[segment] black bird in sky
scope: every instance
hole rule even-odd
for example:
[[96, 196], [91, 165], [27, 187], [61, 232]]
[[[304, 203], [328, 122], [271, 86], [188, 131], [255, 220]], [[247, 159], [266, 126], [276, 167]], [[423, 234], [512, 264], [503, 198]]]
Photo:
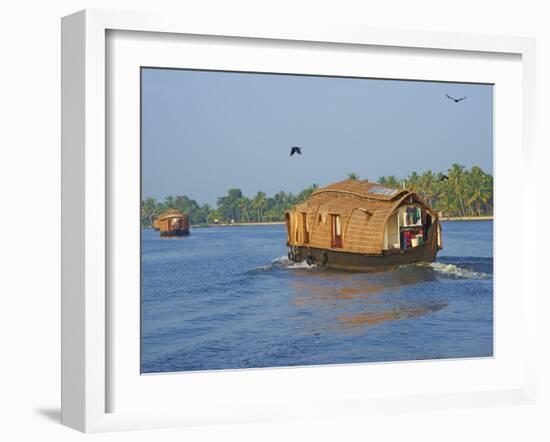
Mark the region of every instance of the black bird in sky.
[[302, 154], [301, 149], [301, 147], [293, 146], [292, 148], [291, 146], [290, 156], [292, 156], [296, 153], [300, 155]]
[[447, 94], [446, 93], [446, 97], [452, 100], [456, 103], [460, 102], [461, 101], [466, 99], [467, 98], [466, 96], [461, 98], [454, 98]]

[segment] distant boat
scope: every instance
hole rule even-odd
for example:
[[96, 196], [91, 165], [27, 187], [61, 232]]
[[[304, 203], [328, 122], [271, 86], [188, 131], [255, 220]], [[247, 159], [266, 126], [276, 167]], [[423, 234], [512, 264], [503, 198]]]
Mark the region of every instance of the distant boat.
[[359, 180], [346, 180], [316, 190], [306, 202], [295, 206], [285, 213], [287, 232], [288, 257], [293, 261], [307, 261], [308, 265], [314, 264], [342, 270], [363, 271], [378, 267], [390, 267], [417, 262], [433, 262], [438, 251], [442, 249], [442, 234], [437, 212], [430, 207], [415, 193], [404, 188], [395, 188]]
[[188, 215], [176, 209], [168, 209], [156, 218], [157, 219], [161, 237], [182, 236], [189, 235], [189, 219]]

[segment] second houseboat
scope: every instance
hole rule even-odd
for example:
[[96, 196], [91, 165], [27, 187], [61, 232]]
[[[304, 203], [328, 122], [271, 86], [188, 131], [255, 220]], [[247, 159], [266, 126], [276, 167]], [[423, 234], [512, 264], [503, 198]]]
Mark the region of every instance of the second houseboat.
[[175, 209], [168, 209], [156, 218], [160, 232], [160, 237], [183, 236], [189, 235], [189, 219], [187, 214]]

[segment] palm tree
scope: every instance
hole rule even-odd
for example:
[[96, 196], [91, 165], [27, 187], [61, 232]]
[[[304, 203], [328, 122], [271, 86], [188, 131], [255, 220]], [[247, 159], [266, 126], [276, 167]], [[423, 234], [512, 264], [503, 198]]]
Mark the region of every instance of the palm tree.
[[420, 183], [420, 177], [416, 172], [412, 172], [409, 176], [406, 181], [406, 187], [410, 190], [414, 192], [418, 190]]
[[262, 221], [263, 215], [263, 211], [267, 206], [267, 202], [266, 195], [263, 191], [258, 191], [252, 202], [252, 206], [257, 212], [258, 221]]
[[155, 199], [150, 197], [142, 201], [141, 213], [142, 221], [142, 225], [147, 226], [152, 226], [154, 218], [159, 213], [157, 207], [158, 203]]
[[233, 219], [236, 220], [240, 218], [240, 214], [239, 201], [242, 196], [242, 191], [237, 188], [230, 188], [228, 191], [226, 196], [219, 197], [217, 202], [218, 204], [218, 209], [222, 218], [229, 220]]
[[250, 222], [250, 220], [248, 212], [250, 205], [250, 201], [247, 197], [243, 196], [238, 200], [238, 205], [241, 212], [245, 215], [247, 222]]
[[464, 183], [464, 173], [465, 167], [455, 162], [448, 171], [449, 182], [450, 182], [452, 189], [458, 200], [461, 213], [462, 216], [465, 216], [465, 210], [463, 200], [462, 191]]
[[454, 196], [453, 189], [448, 179], [444, 181], [440, 182], [438, 186], [439, 190], [437, 202], [434, 208], [448, 216], [458, 215], [459, 211], [459, 207], [457, 205], [457, 200]]
[[483, 187], [484, 186], [485, 187], [488, 194], [488, 199], [486, 203], [484, 205], [484, 210], [485, 214], [489, 214], [492, 215], [493, 213], [493, 176], [489, 174], [484, 173]]
[[206, 204], [201, 205], [195, 213], [195, 218], [193, 222], [195, 224], [201, 224], [208, 223], [208, 218], [209, 214], [213, 212], [213, 211], [212, 207], [208, 204], [204, 203]]
[[434, 188], [434, 183], [436, 178], [432, 171], [430, 170], [424, 172], [420, 177], [420, 194], [426, 199], [430, 206], [434, 205], [432, 199]]
[[475, 213], [479, 216], [483, 213], [483, 208], [487, 206], [492, 197], [492, 181], [488, 179], [485, 173], [478, 167], [473, 166], [467, 176], [466, 189], [467, 194], [466, 203], [472, 207], [472, 213]]
[[172, 196], [167, 196], [164, 201], [164, 206], [163, 210], [170, 209], [168, 208], [173, 208], [175, 204], [175, 198]]
[[283, 191], [277, 192], [279, 193], [274, 194], [273, 198], [277, 207], [283, 207], [286, 203], [288, 199], [288, 198], [287, 194]]
[[358, 180], [359, 178], [358, 174], [354, 172], [352, 172], [347, 175], [347, 180]]
[[446, 187], [445, 175], [440, 172], [435, 175], [434, 180], [432, 184], [431, 195], [431, 205], [435, 208], [440, 203], [438, 202]]
[[[154, 217], [166, 209], [176, 208], [189, 214], [191, 223], [212, 223], [214, 219], [237, 220], [245, 220], [249, 222], [253, 217], [259, 221], [266, 220], [281, 221], [284, 217], [284, 212], [293, 205], [304, 202], [320, 187], [316, 184], [312, 184], [296, 195], [281, 191], [268, 198], [264, 192], [258, 191], [252, 201], [245, 197], [239, 188], [230, 188], [225, 196], [219, 197], [217, 201], [217, 208], [213, 208], [206, 204], [200, 205], [194, 200], [185, 195], [167, 196], [161, 203], [152, 198], [147, 198], [141, 202], [141, 222], [143, 226], [152, 226]], [[444, 176], [441, 172], [436, 174], [429, 170], [422, 173], [412, 172], [405, 181], [410, 189], [422, 195], [433, 208], [450, 216], [457, 216], [491, 214], [493, 210], [493, 177], [477, 166], [467, 170], [464, 166], [454, 163]], [[382, 176], [377, 180], [380, 184], [399, 188], [401, 180], [395, 176]], [[356, 173], [350, 173], [347, 179], [360, 179]]]
[[268, 199], [268, 217], [271, 220], [276, 220], [280, 221], [283, 220], [285, 211], [295, 204], [300, 202], [299, 197], [294, 196], [292, 193], [285, 193], [284, 191], [280, 191], [273, 196], [273, 198]]
[[319, 187], [317, 184], [312, 184], [297, 195], [296, 200], [297, 203], [301, 203], [305, 201], [310, 197], [312, 193], [316, 191]]
[[208, 212], [206, 219], [206, 222], [210, 224], [213, 224], [218, 221], [221, 217], [220, 213], [216, 210], [210, 210], [212, 211]]

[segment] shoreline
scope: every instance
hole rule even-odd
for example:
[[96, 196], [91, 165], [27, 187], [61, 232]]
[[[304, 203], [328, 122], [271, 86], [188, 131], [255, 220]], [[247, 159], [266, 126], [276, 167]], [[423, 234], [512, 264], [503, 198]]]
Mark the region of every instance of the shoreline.
[[253, 222], [225, 223], [209, 224], [197, 225], [193, 225], [190, 227], [197, 228], [223, 227], [246, 226], [256, 226], [277, 225], [281, 225], [286, 223], [283, 221], [274, 221], [272, 222]]
[[[211, 224], [195, 225], [191, 225], [192, 228], [202, 228], [221, 227], [256, 226], [283, 225], [286, 223], [283, 221], [273, 221], [271, 222], [253, 222], [225, 223]], [[467, 217], [440, 217], [439, 220], [442, 221], [447, 221], [451, 222], [456, 221], [493, 221], [495, 217], [491, 216], [471, 216]], [[142, 227], [142, 229], [151, 229], [151, 227]]]
[[[197, 228], [222, 227], [247, 226], [255, 226], [278, 225], [283, 225], [286, 223], [283, 221], [274, 221], [270, 222], [252, 222], [226, 223], [213, 224], [197, 225], [190, 227]], [[439, 220], [442, 221], [493, 221], [493, 216], [470, 216], [466, 217], [440, 217]]]

